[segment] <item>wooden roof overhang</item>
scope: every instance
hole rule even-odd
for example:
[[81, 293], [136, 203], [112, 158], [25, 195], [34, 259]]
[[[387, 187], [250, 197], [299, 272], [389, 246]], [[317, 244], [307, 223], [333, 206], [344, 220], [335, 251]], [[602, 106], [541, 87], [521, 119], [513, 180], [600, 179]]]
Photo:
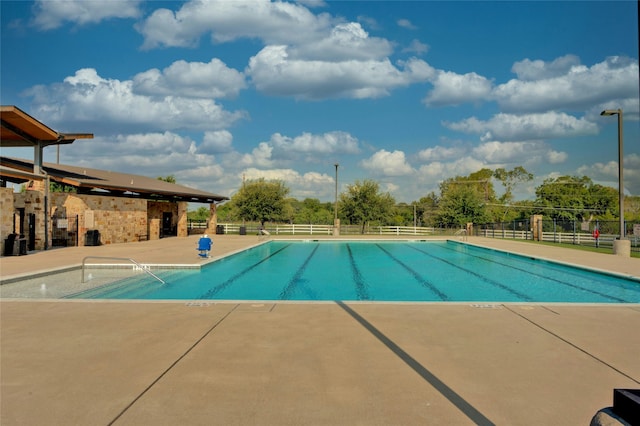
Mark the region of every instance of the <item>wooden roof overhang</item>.
[[63, 133], [57, 132], [15, 106], [0, 106], [0, 119], [1, 123], [0, 132], [0, 141], [3, 147], [31, 147], [39, 145], [45, 146], [63, 144], [69, 144], [73, 142], [77, 139], [89, 139], [93, 138], [93, 134], [89, 133]]
[[[43, 169], [52, 181], [75, 187], [80, 194], [106, 195], [125, 198], [137, 198], [162, 201], [181, 201], [211, 204], [230, 199], [227, 197], [143, 176], [73, 166], [48, 163], [43, 163]], [[4, 157], [0, 157], [0, 173], [5, 180], [18, 183], [24, 182], [39, 176], [29, 173], [34, 164], [27, 160]]]
[[47, 146], [54, 145], [69, 144], [73, 142], [77, 139], [89, 139], [93, 138], [93, 134], [89, 133], [61, 133], [54, 130], [23, 111], [17, 107], [12, 105], [4, 106], [0, 106], [0, 144], [3, 148], [12, 147], [34, 147], [33, 174], [42, 174], [43, 149]]

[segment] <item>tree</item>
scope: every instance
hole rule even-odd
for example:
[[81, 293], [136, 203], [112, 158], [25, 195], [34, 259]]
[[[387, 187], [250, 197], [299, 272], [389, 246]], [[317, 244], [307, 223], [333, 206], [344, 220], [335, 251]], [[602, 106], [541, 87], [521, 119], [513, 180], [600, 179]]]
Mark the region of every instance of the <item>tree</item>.
[[62, 193], [77, 193], [77, 188], [73, 186], [60, 182], [50, 181], [49, 191], [53, 193], [53, 192]]
[[262, 227], [266, 221], [274, 221], [286, 219], [285, 214], [287, 211], [287, 197], [289, 190], [282, 181], [277, 180], [271, 181], [267, 181], [263, 178], [245, 182], [240, 190], [233, 196], [231, 201], [237, 210], [239, 216], [243, 220], [259, 221]]
[[159, 180], [174, 184], [176, 184], [176, 179], [174, 175], [169, 175], [165, 177], [160, 176], [156, 178]]
[[208, 219], [210, 214], [210, 209], [206, 207], [201, 206], [195, 211], [188, 211], [187, 213], [187, 217], [189, 220], [198, 221], [204, 221]]
[[437, 222], [436, 217], [438, 210], [440, 199], [436, 193], [432, 191], [424, 197], [421, 197], [417, 203], [418, 205], [418, 217], [421, 219], [420, 222], [431, 226], [436, 226]]
[[503, 168], [496, 169], [493, 173], [493, 177], [500, 181], [505, 188], [505, 192], [499, 199], [500, 202], [507, 205], [513, 201], [513, 190], [516, 184], [533, 180], [533, 175], [521, 166], [519, 166], [509, 171], [508, 171]]
[[395, 203], [395, 201], [389, 193], [381, 193], [377, 182], [371, 180], [357, 181], [352, 185], [348, 185], [346, 192], [341, 193], [339, 205], [341, 216], [351, 224], [361, 224], [361, 233], [364, 234], [366, 224], [372, 221], [377, 221], [386, 222], [389, 217]]
[[489, 221], [483, 196], [474, 186], [464, 185], [453, 185], [444, 191], [440, 200], [438, 212], [436, 215], [436, 220], [439, 224], [450, 227], [455, 226], [462, 226], [469, 222], [476, 223], [485, 223]]
[[618, 197], [616, 189], [595, 184], [586, 176], [581, 177], [573, 176], [563, 176], [556, 178], [546, 179], [543, 184], [536, 188], [536, 205], [541, 213], [554, 219], [567, 221], [576, 220], [587, 220], [593, 217], [604, 219], [611, 219], [618, 216]]
[[321, 203], [320, 200], [312, 198], [307, 198], [302, 201], [300, 201], [293, 199], [291, 203], [294, 213], [293, 222], [297, 224], [332, 224], [334, 215], [333, 204], [329, 202], [325, 203]]
[[519, 166], [509, 171], [503, 168], [496, 169], [493, 173], [493, 177], [502, 183], [505, 190], [504, 194], [498, 199], [501, 205], [496, 210], [495, 208], [494, 221], [504, 222], [514, 220], [520, 216], [519, 212], [511, 208], [514, 199], [513, 190], [518, 183], [527, 182], [533, 180], [533, 175], [521, 166]]
[[495, 200], [495, 193], [491, 179], [494, 171], [484, 168], [467, 176], [458, 176], [443, 181], [440, 185], [441, 192], [436, 217], [436, 222], [445, 226], [460, 226], [469, 222], [478, 223], [486, 223], [495, 218], [498, 214], [494, 212], [490, 212], [487, 205]]

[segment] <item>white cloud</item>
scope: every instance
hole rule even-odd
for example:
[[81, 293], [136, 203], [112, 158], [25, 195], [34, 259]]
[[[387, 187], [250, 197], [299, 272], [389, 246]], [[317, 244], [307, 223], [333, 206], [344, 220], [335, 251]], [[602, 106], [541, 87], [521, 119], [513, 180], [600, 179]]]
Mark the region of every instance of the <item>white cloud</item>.
[[598, 133], [597, 125], [582, 118], [578, 119], [565, 113], [551, 112], [536, 114], [517, 115], [500, 113], [495, 115], [488, 121], [481, 121], [474, 117], [453, 123], [444, 122], [444, 125], [450, 129], [467, 133], [481, 134], [484, 141], [494, 139], [505, 140], [525, 140], [570, 137]]
[[142, 134], [120, 135], [112, 137], [105, 137], [97, 136], [91, 140], [78, 140], [73, 145], [73, 149], [61, 149], [61, 163], [127, 173], [132, 173], [152, 177], [173, 174], [180, 184], [217, 193], [218, 189], [212, 187], [211, 180], [219, 178], [223, 171], [222, 167], [216, 164], [214, 156], [201, 154], [196, 149], [195, 142], [190, 139], [171, 132]]
[[250, 166], [265, 167], [273, 167], [275, 164], [272, 158], [273, 147], [267, 143], [262, 142], [255, 148], [254, 148], [250, 154], [243, 154], [240, 164], [247, 167]]
[[[88, 68], [76, 71], [75, 75], [65, 78], [63, 83], [58, 83], [47, 86], [36, 86], [25, 92], [32, 97], [33, 110], [40, 119], [50, 124], [64, 123], [75, 128], [89, 128], [93, 131], [107, 134], [126, 131], [131, 132], [185, 129], [194, 130], [214, 130], [228, 127], [245, 116], [245, 112], [228, 112], [212, 100], [169, 96], [161, 97], [151, 97], [134, 94], [131, 80], [122, 81], [100, 77], [95, 69]], [[118, 123], [118, 129], [113, 128], [113, 123]]]
[[254, 168], [249, 168], [242, 171], [241, 175], [248, 179], [253, 180], [263, 178], [266, 180], [281, 180], [290, 190], [290, 196], [301, 200], [305, 198], [327, 198], [333, 194], [335, 182], [334, 178], [326, 174], [314, 172], [301, 173], [292, 169], [271, 169], [267, 170]]
[[206, 131], [204, 134], [203, 140], [197, 151], [205, 154], [212, 154], [228, 152], [232, 149], [233, 136], [228, 130], [220, 130], [218, 131]]
[[417, 29], [418, 27], [415, 26], [410, 20], [406, 19], [398, 19], [397, 21], [397, 25], [403, 28], [413, 30]]
[[69, 151], [68, 156], [73, 158], [77, 161], [83, 158], [93, 156], [91, 152], [113, 152], [119, 155], [113, 156], [117, 159], [123, 156], [134, 155], [138, 154], [145, 157], [156, 155], [166, 156], [172, 153], [189, 153], [194, 151], [195, 142], [191, 139], [172, 132], [167, 131], [160, 133], [128, 134], [125, 135], [121, 134], [110, 137], [98, 136], [90, 140], [79, 140], [73, 145], [73, 149]]
[[58, 28], [64, 25], [68, 22], [79, 25], [84, 25], [101, 22], [101, 21], [112, 18], [138, 18], [141, 14], [139, 7], [141, 0], [120, 0], [98, 1], [74, 0], [53, 1], [51, 0], [37, 0], [33, 8], [34, 16], [32, 20], [31, 25], [41, 30], [50, 30]]
[[323, 0], [296, 0], [297, 2], [306, 6], [310, 8], [324, 7], [327, 6], [326, 2]]
[[416, 39], [414, 39], [410, 44], [410, 45], [402, 49], [402, 52], [407, 52], [414, 53], [418, 55], [422, 55], [428, 52], [429, 50], [429, 45], [423, 43]]
[[420, 160], [429, 162], [447, 160], [456, 158], [461, 156], [464, 152], [464, 150], [460, 148], [454, 147], [449, 148], [440, 146], [433, 147], [422, 150], [418, 153], [418, 157]]
[[296, 157], [296, 154], [304, 154], [313, 157], [325, 156], [329, 154], [356, 154], [360, 152], [359, 144], [358, 140], [346, 132], [335, 131], [322, 134], [313, 134], [305, 132], [301, 135], [294, 138], [288, 137], [277, 133], [271, 136], [269, 144], [276, 149], [281, 157]]
[[574, 55], [566, 55], [555, 59], [551, 62], [547, 62], [540, 60], [531, 60], [527, 58], [522, 61], [514, 63], [512, 70], [517, 75], [519, 80], [526, 81], [532, 81], [546, 79], [563, 76], [570, 72], [572, 68], [580, 65], [580, 59]]
[[420, 166], [418, 173], [421, 181], [441, 181], [450, 177], [457, 176], [464, 176], [477, 171], [486, 166], [484, 162], [470, 156], [460, 157], [455, 161], [447, 163], [436, 161]]
[[586, 110], [597, 104], [617, 99], [635, 98], [636, 103], [639, 86], [639, 69], [637, 60], [625, 57], [614, 56], [590, 67], [575, 64], [575, 58], [571, 57], [560, 58], [550, 64], [540, 63], [536, 61], [524, 61], [514, 65], [518, 73], [524, 80], [512, 80], [495, 88], [492, 95], [504, 112], [533, 112], [564, 109]]
[[157, 69], [151, 69], [138, 74], [133, 79], [133, 91], [137, 94], [153, 96], [182, 96], [200, 98], [224, 98], [237, 96], [240, 90], [246, 87], [245, 77], [242, 73], [228, 67], [217, 58], [213, 58], [209, 63], [177, 61], [161, 71]]
[[338, 24], [332, 28], [328, 36], [307, 42], [294, 45], [288, 49], [288, 55], [293, 59], [318, 60], [332, 62], [338, 62], [346, 60], [364, 60], [384, 58], [392, 53], [392, 46], [390, 42], [382, 38], [372, 37], [363, 29], [359, 23], [349, 22], [351, 23]]
[[546, 161], [551, 164], [557, 164], [562, 163], [566, 161], [569, 155], [565, 152], [558, 151], [552, 150], [548, 150], [545, 154]]
[[467, 102], [473, 102], [486, 99], [491, 92], [492, 86], [492, 82], [484, 77], [473, 72], [462, 75], [451, 72], [440, 71], [433, 82], [434, 87], [424, 100], [425, 105], [433, 106], [456, 105]]
[[[589, 176], [592, 180], [604, 182], [602, 184], [618, 188], [618, 161], [610, 161], [605, 163], [597, 162], [590, 165], [583, 165], [577, 169], [577, 174]], [[640, 155], [634, 153], [625, 156], [623, 164], [624, 165], [623, 182], [626, 194], [632, 194], [636, 195], [640, 193]]]
[[[321, 99], [345, 97], [358, 99], [388, 96], [391, 90], [430, 78], [436, 73], [429, 65], [415, 58], [393, 65], [388, 57], [393, 53], [393, 43], [383, 38], [371, 37], [358, 22], [345, 22], [343, 18], [335, 18], [325, 13], [315, 15], [301, 4], [260, 0], [214, 0], [206, 2], [189, 1], [178, 10], [158, 9], [136, 28], [145, 36], [144, 49], [162, 46], [194, 47], [203, 34], [211, 33], [214, 42], [226, 42], [241, 38], [255, 38], [264, 43], [264, 48], [251, 58], [245, 72], [258, 90], [269, 95], [294, 97], [300, 99]], [[168, 80], [167, 70], [160, 75], [159, 70], [151, 70], [138, 76], [145, 93], [164, 93], [175, 88], [186, 90], [186, 86]], [[201, 93], [206, 97], [213, 89], [221, 89], [218, 85], [205, 86], [197, 83], [188, 93], [197, 93], [199, 88], [206, 87]], [[418, 53], [424, 53], [428, 47], [415, 40], [410, 49]], [[222, 94], [228, 97], [230, 88], [238, 86], [225, 84]], [[218, 91], [210, 96], [217, 97]]]
[[225, 173], [224, 169], [218, 164], [210, 164], [201, 166], [189, 168], [178, 171], [175, 175], [177, 183], [187, 182], [191, 186], [195, 184], [202, 190], [218, 193], [219, 189], [212, 181], [220, 179], [224, 177]]
[[361, 163], [362, 167], [376, 174], [387, 176], [405, 176], [413, 173], [414, 169], [407, 163], [404, 152], [398, 150], [390, 152], [383, 149], [373, 154], [370, 158], [362, 160]]
[[143, 48], [148, 49], [162, 46], [179, 47], [190, 47], [196, 45], [202, 35], [209, 33], [215, 42], [225, 42], [241, 38], [257, 38], [267, 43], [286, 44], [301, 43], [307, 40], [317, 40], [320, 34], [326, 34], [334, 21], [326, 14], [314, 15], [303, 5], [286, 2], [272, 2], [268, 0], [212, 0], [210, 1], [188, 1], [176, 12], [166, 9], [157, 9], [143, 22], [138, 25], [137, 29], [145, 38]]
[[490, 141], [482, 144], [473, 149], [474, 156], [486, 163], [493, 164], [524, 164], [538, 162], [542, 160], [554, 164], [560, 163], [565, 161], [567, 157], [566, 152], [559, 152], [552, 149], [545, 143], [541, 141], [517, 142], [508, 142]]
[[351, 155], [360, 153], [359, 141], [346, 132], [335, 131], [321, 134], [304, 133], [295, 137], [290, 137], [277, 133], [273, 134], [269, 141], [262, 142], [249, 154], [245, 154], [239, 159], [234, 156], [228, 156], [230, 163], [237, 162], [247, 167], [251, 166], [266, 167], [283, 166], [292, 162], [317, 163], [326, 161], [327, 156], [345, 155]]
[[290, 59], [287, 46], [267, 46], [250, 59], [247, 72], [258, 90], [270, 95], [289, 96], [305, 99], [321, 99], [341, 97], [354, 98], [376, 98], [388, 95], [391, 89], [406, 86], [414, 82], [424, 80], [431, 67], [423, 61], [414, 59], [402, 63], [403, 70], [394, 67], [388, 59], [359, 61], [353, 60], [339, 62], [307, 61]]

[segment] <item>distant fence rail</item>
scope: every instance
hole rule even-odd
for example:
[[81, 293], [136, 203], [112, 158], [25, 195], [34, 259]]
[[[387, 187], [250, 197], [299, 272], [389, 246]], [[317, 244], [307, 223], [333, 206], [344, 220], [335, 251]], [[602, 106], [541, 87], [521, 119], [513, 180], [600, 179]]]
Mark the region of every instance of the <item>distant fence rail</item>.
[[[373, 235], [424, 236], [444, 234], [449, 233], [453, 235], [457, 228], [449, 230], [441, 228], [410, 226], [366, 226], [363, 233], [361, 225], [342, 225], [340, 228], [340, 235]], [[264, 228], [272, 235], [333, 235], [334, 229], [334, 225], [318, 224], [281, 224], [267, 223]], [[256, 223], [217, 223], [215, 231], [216, 234], [223, 234], [258, 235], [260, 228], [260, 224]], [[188, 221], [188, 230], [189, 234], [202, 234], [207, 228], [207, 221]]]

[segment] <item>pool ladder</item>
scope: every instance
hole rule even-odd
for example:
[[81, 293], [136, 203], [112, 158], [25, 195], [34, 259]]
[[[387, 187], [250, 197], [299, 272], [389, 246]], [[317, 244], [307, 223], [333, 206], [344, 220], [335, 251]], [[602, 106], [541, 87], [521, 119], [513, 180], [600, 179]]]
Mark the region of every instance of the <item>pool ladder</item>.
[[82, 264], [82, 277], [81, 282], [85, 284], [85, 268], [87, 259], [102, 259], [117, 260], [128, 261], [132, 263], [144, 272], [148, 274], [163, 284], [166, 282], [160, 278], [149, 270], [149, 269], [138, 262], [131, 258], [108, 257], [98, 256], [88, 256], [83, 259]]
[[454, 235], [460, 237], [459, 239], [462, 241], [466, 241], [468, 240], [467, 235], [467, 230], [465, 229], [461, 229], [457, 231], [456, 231]]

